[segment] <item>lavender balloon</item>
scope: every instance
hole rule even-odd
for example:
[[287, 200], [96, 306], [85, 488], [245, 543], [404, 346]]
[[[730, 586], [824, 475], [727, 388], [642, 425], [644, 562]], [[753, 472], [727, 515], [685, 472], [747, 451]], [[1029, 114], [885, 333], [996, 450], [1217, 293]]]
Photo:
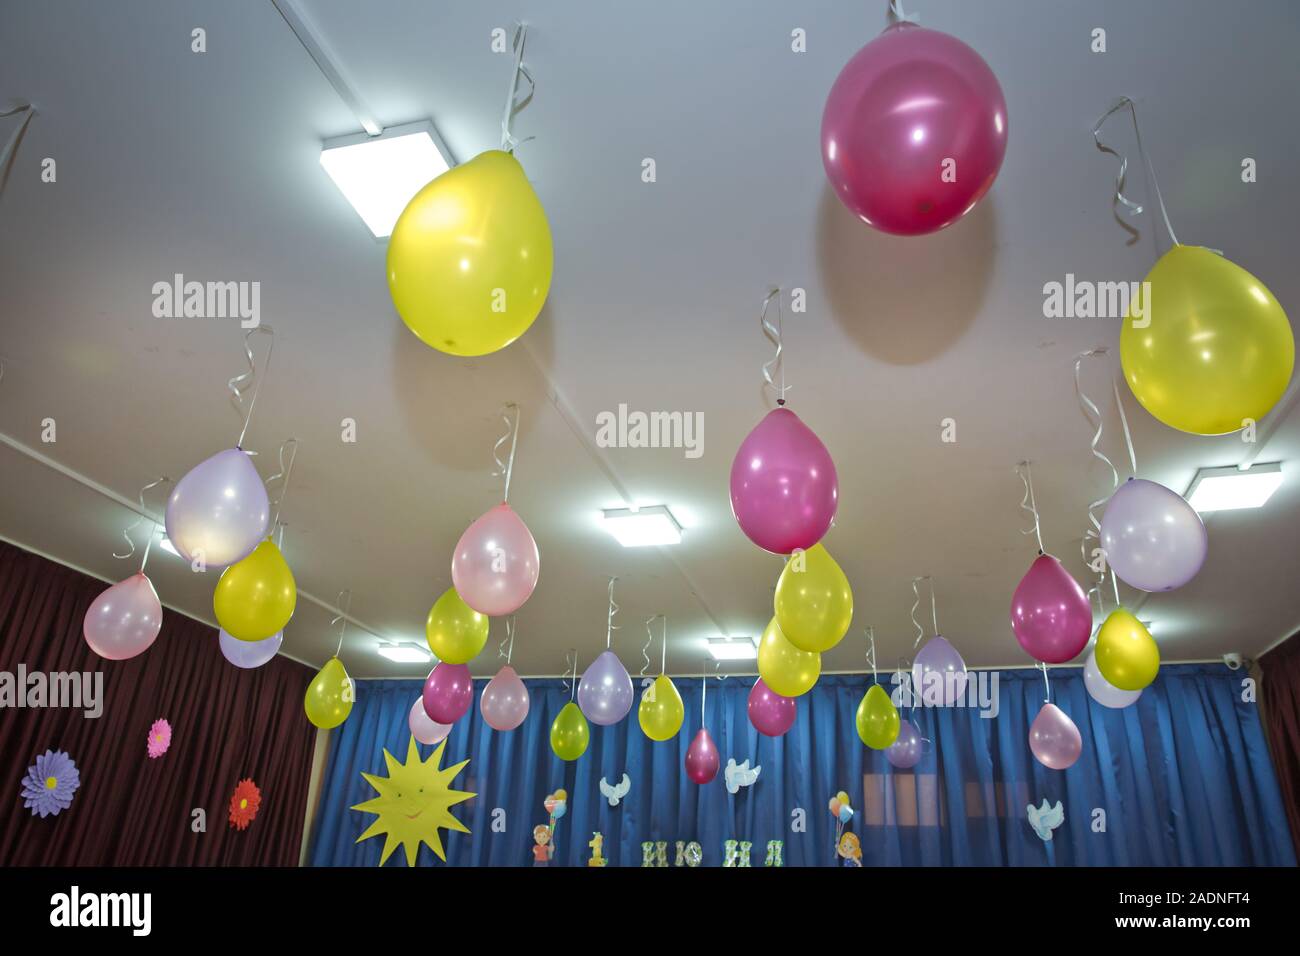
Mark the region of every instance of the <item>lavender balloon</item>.
[[99, 594], [90, 605], [83, 622], [83, 635], [88, 645], [100, 656], [110, 660], [124, 660], [134, 657], [148, 649], [159, 635], [162, 619], [162, 608], [156, 592], [149, 578], [142, 572], [111, 586]]
[[530, 708], [530, 697], [526, 686], [511, 666], [506, 665], [489, 681], [480, 698], [480, 710], [486, 722], [496, 731], [510, 731], [520, 726], [526, 718]]
[[890, 764], [899, 769], [911, 769], [918, 764], [922, 756], [922, 738], [918, 730], [908, 719], [904, 718], [900, 722], [898, 738], [886, 751], [886, 756]]
[[768, 687], [760, 677], [755, 681], [748, 698], [747, 710], [751, 724], [764, 735], [775, 737], [783, 735], [793, 726], [797, 715], [797, 703], [795, 698], [787, 697], [777, 694]]
[[165, 519], [167, 536], [180, 555], [192, 563], [199, 558], [206, 567], [224, 567], [240, 561], [254, 550], [267, 536], [270, 510], [266, 489], [248, 455], [238, 447], [222, 451], [196, 466], [177, 482], [168, 500]]
[[522, 520], [505, 502], [491, 509], [471, 524], [458, 541], [453, 556], [451, 569], [453, 586], [464, 602], [479, 613], [491, 616], [504, 616], [515, 612], [530, 596], [538, 582], [540, 559], [535, 540]]
[[936, 635], [920, 649], [915, 658], [912, 671], [913, 693], [927, 706], [953, 706], [964, 698], [968, 677], [964, 661], [954, 646], [944, 638]]
[[283, 631], [279, 631], [270, 637], [255, 641], [245, 641], [234, 638], [222, 628], [219, 634], [219, 643], [222, 653], [229, 662], [238, 667], [246, 669], [254, 669], [267, 663], [277, 654], [283, 642]]
[[1040, 553], [1016, 588], [1011, 607], [1011, 624], [1016, 637], [1024, 650], [1037, 660], [1052, 664], [1066, 662], [1076, 657], [1087, 644], [1092, 632], [1092, 608], [1082, 588], [1054, 556]]
[[438, 724], [452, 724], [465, 714], [472, 703], [473, 697], [472, 679], [467, 665], [440, 662], [433, 669], [426, 680], [423, 690], [422, 699], [427, 716]]
[[577, 700], [582, 713], [593, 723], [606, 726], [614, 724], [626, 716], [633, 704], [633, 689], [630, 676], [615, 653], [608, 648], [596, 658], [583, 674], [577, 690]]
[[1101, 673], [1096, 662], [1095, 648], [1089, 655], [1085, 663], [1084, 674], [1085, 687], [1090, 696], [1101, 705], [1110, 708], [1120, 709], [1132, 705], [1141, 695], [1143, 690], [1129, 691], [1120, 689], [1109, 683]]
[[1205, 560], [1208, 545], [1206, 529], [1199, 515], [1183, 497], [1164, 486], [1148, 480], [1129, 478], [1111, 497], [1102, 518], [1100, 538], [1108, 563], [1121, 580], [1133, 587], [1150, 592], [1171, 590], [1182, 586], [1195, 577]]
[[1050, 769], [1063, 770], [1073, 765], [1081, 754], [1082, 742], [1079, 730], [1070, 718], [1053, 703], [1045, 703], [1031, 726], [1029, 736], [1030, 749], [1037, 760]]
[[451, 729], [451, 725], [438, 723], [429, 718], [424, 708], [422, 695], [415, 700], [408, 714], [408, 726], [415, 739], [424, 745], [433, 745], [439, 743], [447, 737]]

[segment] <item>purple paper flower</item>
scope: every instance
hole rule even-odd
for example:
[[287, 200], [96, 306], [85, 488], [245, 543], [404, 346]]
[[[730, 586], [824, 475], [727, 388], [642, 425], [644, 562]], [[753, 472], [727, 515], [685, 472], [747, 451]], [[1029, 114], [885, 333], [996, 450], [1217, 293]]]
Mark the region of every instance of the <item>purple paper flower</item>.
[[79, 785], [79, 773], [73, 761], [66, 752], [47, 750], [44, 754], [36, 757], [36, 763], [29, 768], [28, 775], [22, 780], [22, 795], [24, 799], [24, 806], [31, 809], [33, 815], [39, 815], [43, 818], [49, 815], [55, 815], [68, 808]]

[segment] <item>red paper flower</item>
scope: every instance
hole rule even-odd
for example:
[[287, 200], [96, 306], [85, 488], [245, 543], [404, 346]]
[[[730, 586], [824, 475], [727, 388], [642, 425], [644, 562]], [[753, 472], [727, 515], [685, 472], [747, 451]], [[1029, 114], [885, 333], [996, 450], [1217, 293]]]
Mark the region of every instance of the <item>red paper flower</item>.
[[261, 794], [259, 789], [252, 779], [243, 779], [236, 787], [231, 797], [229, 809], [229, 822], [232, 827], [243, 831], [255, 818], [260, 806]]

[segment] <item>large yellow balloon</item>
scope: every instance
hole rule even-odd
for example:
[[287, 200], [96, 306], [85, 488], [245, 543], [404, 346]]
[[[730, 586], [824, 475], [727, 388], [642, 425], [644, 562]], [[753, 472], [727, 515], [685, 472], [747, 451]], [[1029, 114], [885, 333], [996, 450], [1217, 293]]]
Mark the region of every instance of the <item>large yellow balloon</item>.
[[213, 602], [215, 615], [220, 626], [233, 637], [245, 641], [258, 641], [270, 637], [283, 629], [293, 615], [296, 604], [296, 587], [293, 575], [276, 544], [269, 539], [260, 544], [253, 552], [223, 572], [214, 591]]
[[1149, 294], [1135, 296], [1121, 330], [1120, 347], [1123, 370], [1134, 396], [1154, 417], [1170, 427], [1200, 435], [1219, 435], [1242, 430], [1246, 419], [1258, 420], [1272, 408], [1287, 389], [1294, 367], [1295, 349], [1292, 329], [1280, 304], [1260, 280], [1227, 259], [1201, 247], [1176, 245], [1160, 258], [1147, 277]]
[[552, 239], [544, 210], [514, 155], [491, 149], [435, 178], [411, 200], [396, 223], [390, 238], [387, 259], [388, 284], [396, 309], [411, 330], [428, 345], [453, 355], [474, 356], [494, 352], [510, 344], [528, 329], [544, 305], [551, 282], [553, 266]]
[[900, 716], [888, 693], [878, 684], [873, 683], [861, 701], [856, 713], [855, 724], [860, 738], [867, 747], [878, 750], [886, 749], [897, 740], [900, 730]]
[[814, 686], [820, 674], [820, 654], [803, 650], [795, 646], [785, 637], [774, 616], [765, 629], [758, 650], [758, 667], [760, 675], [767, 686], [776, 694], [787, 697], [795, 697], [804, 694]]
[[774, 596], [774, 611], [781, 631], [792, 645], [804, 651], [820, 653], [832, 648], [843, 638], [851, 623], [853, 611], [852, 592], [846, 576], [822, 544], [818, 543], [805, 551], [791, 556], [779, 577]]
[[449, 588], [435, 603], [428, 614], [426, 622], [426, 638], [431, 649], [439, 660], [451, 664], [465, 664], [476, 656], [483, 648], [489, 635], [489, 618], [469, 607], [453, 588]]
[[308, 686], [304, 701], [306, 714], [312, 724], [320, 728], [327, 729], [339, 726], [350, 714], [354, 699], [353, 685], [340, 659], [333, 656], [321, 669]]
[[1127, 609], [1120, 607], [1111, 612], [1099, 630], [1095, 650], [1097, 667], [1108, 683], [1121, 690], [1136, 691], [1147, 687], [1156, 678], [1160, 660], [1158, 646], [1145, 626]]
[[638, 708], [638, 720], [646, 736], [655, 741], [665, 741], [677, 734], [683, 724], [684, 716], [684, 705], [681, 697], [673, 682], [665, 675], [660, 675], [642, 695]]
[[587, 720], [575, 702], [569, 701], [562, 709], [555, 719], [550, 730], [550, 741], [553, 752], [563, 760], [568, 761], [576, 760], [584, 754], [589, 744], [590, 730]]

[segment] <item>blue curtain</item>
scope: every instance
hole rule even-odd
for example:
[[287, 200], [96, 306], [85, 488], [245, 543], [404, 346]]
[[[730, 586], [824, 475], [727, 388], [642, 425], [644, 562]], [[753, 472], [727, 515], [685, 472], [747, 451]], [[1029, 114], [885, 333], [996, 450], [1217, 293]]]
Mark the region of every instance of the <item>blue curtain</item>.
[[[733, 795], [719, 778], [703, 787], [689, 781], [682, 768], [687, 747], [701, 725], [701, 679], [676, 679], [686, 705], [686, 722], [676, 739], [656, 744], [642, 734], [634, 712], [615, 727], [591, 727], [591, 746], [580, 760], [565, 764], [549, 750], [549, 725], [569, 697], [560, 680], [530, 680], [531, 712], [523, 726], [509, 733], [493, 732], [475, 707], [455, 725], [447, 741], [442, 765], [471, 760], [452, 786], [478, 795], [452, 809], [472, 833], [441, 831], [449, 865], [531, 866], [534, 826], [548, 822], [543, 799], [561, 786], [569, 793], [567, 814], [557, 824], [553, 865], [585, 866], [593, 833], [602, 832], [609, 866], [640, 866], [643, 841], [667, 841], [668, 866], [675, 865], [677, 841], [700, 843], [704, 866], [722, 866], [725, 840], [748, 841], [751, 866], [764, 866], [768, 841], [782, 841], [784, 865], [837, 865], [829, 799], [843, 789], [856, 811], [848, 827], [860, 837], [864, 865], [1296, 865], [1280, 795], [1255, 704], [1243, 699], [1243, 676], [1218, 665], [1171, 665], [1127, 710], [1108, 710], [1088, 697], [1079, 668], [1051, 672], [1052, 699], [1076, 722], [1085, 740], [1081, 760], [1063, 773], [1038, 765], [1027, 746], [1028, 730], [1045, 697], [1042, 674], [1031, 670], [984, 672], [998, 677], [997, 716], [985, 718], [974, 708], [917, 708], [912, 718], [931, 743], [916, 769], [898, 770], [857, 738], [853, 716], [871, 678], [827, 675], [799, 703], [799, 719], [784, 739], [761, 736], [747, 720], [746, 705], [752, 678], [709, 679], [705, 722], [723, 758], [762, 766], [757, 782]], [[360, 773], [384, 774], [383, 748], [404, 761], [409, 737], [406, 714], [422, 688], [420, 681], [360, 681], [352, 716], [333, 736], [309, 853], [312, 865], [378, 865], [383, 837], [354, 842], [374, 816], [348, 808], [375, 795]], [[1026, 806], [1044, 801], [1064, 808], [1064, 821], [1045, 842], [1027, 822]], [[632, 788], [615, 808], [600, 795], [599, 780], [617, 783], [627, 772]], [[419, 865], [439, 864], [429, 848], [420, 847]], [[406, 865], [400, 849], [387, 865]]]

